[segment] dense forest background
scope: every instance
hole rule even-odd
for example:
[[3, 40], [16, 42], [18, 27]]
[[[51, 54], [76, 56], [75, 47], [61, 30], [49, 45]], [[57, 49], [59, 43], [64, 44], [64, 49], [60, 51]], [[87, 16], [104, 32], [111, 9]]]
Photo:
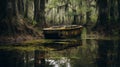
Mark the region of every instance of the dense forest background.
[[[2, 41], [6, 39], [11, 40], [16, 38], [20, 40], [22, 36], [22, 39], [30, 39], [34, 37], [41, 38], [42, 36], [40, 32], [40, 31], [42, 28], [51, 26], [56, 25], [72, 25], [70, 24], [82, 25], [88, 29], [88, 30], [92, 30], [102, 34], [103, 35], [111, 35], [119, 36], [120, 32], [120, 28], [119, 24], [120, 20], [120, 1], [118, 0], [1, 0], [0, 3], [0, 36]], [[27, 37], [24, 37], [25, 36]]]

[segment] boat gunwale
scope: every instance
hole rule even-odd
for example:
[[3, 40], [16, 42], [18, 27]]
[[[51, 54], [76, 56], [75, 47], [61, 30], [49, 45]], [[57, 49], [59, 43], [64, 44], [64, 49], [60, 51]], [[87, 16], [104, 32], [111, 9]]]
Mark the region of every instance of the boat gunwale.
[[52, 29], [50, 28], [44, 28], [43, 31], [59, 31], [68, 30], [72, 30], [82, 28], [81, 24], [80, 26], [78, 26], [71, 28], [63, 28], [65, 29], [61, 28], [55, 28], [57, 29], [53, 28]]

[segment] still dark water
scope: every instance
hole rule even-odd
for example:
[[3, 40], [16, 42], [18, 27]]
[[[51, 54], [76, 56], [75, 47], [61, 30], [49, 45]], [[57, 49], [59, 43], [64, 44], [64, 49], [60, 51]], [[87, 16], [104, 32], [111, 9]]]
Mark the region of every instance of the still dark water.
[[[82, 43], [80, 43], [74, 46], [75, 45], [69, 46], [65, 46], [65, 48], [63, 43], [62, 48], [59, 45], [58, 47], [56, 46], [58, 49], [53, 51], [47, 50], [46, 51], [38, 49], [30, 50], [22, 50], [22, 48], [18, 49], [20, 50], [14, 49], [12, 47], [8, 49], [9, 48], [4, 49], [0, 49], [0, 67], [120, 67], [120, 40], [103, 40], [89, 39], [87, 40], [85, 39], [78, 41]], [[26, 47], [25, 45], [24, 49]]]

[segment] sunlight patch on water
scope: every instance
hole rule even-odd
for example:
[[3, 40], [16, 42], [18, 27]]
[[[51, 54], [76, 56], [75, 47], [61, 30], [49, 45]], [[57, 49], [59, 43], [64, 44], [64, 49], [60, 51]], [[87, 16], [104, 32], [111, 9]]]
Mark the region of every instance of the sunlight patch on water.
[[58, 60], [48, 59], [46, 59], [46, 62], [49, 62], [49, 65], [53, 65], [55, 67], [59, 67], [63, 66], [67, 67], [71, 67], [70, 63], [70, 59], [66, 58], [67, 57], [63, 57]]

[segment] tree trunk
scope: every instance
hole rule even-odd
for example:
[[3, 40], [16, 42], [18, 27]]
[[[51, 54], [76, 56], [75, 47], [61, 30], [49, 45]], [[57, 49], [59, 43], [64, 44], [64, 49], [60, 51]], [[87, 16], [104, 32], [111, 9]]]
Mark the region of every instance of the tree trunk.
[[20, 14], [24, 15], [24, 0], [18, 0], [18, 9]]
[[73, 11], [75, 14], [73, 17], [73, 21], [72, 24], [77, 24], [77, 19], [78, 15], [76, 15], [76, 10], [77, 9], [73, 9]]
[[25, 9], [25, 17], [28, 18], [28, 7], [29, 9], [28, 5], [29, 1], [27, 0], [26, 0]]
[[21, 35], [31, 35], [32, 36], [36, 34], [32, 28], [33, 27], [28, 26], [27, 23], [24, 22], [28, 22], [24, 20], [23, 17], [20, 17], [23, 16], [23, 15], [20, 16], [21, 12], [23, 12], [23, 10], [18, 8], [22, 8], [19, 6], [19, 7], [17, 6], [21, 4], [21, 2], [19, 3], [18, 4], [19, 0], [1, 0], [0, 3], [0, 37], [4, 37], [2, 38], [7, 37], [15, 37]]
[[120, 22], [120, 0], [118, 0], [118, 13], [119, 11], [118, 18], [118, 22]]
[[37, 24], [36, 26], [40, 27], [44, 27], [46, 25], [45, 20], [45, 0], [34, 0], [34, 9], [35, 7], [34, 14], [34, 20], [36, 20]]
[[[7, 34], [8, 35], [12, 33], [14, 36], [15, 32], [14, 29], [15, 31], [15, 23], [12, 22], [15, 20], [16, 17], [17, 19], [18, 17], [18, 13], [17, 0], [13, 1], [14, 0], [6, 0], [4, 1], [3, 1], [5, 5], [0, 6], [0, 8], [4, 8], [2, 12], [2, 10], [0, 11], [2, 15], [3, 13], [4, 18], [3, 16], [1, 19], [0, 28], [1, 33], [0, 34]], [[13, 17], [15, 17], [14, 20]], [[2, 3], [1, 1], [0, 3]], [[0, 15], [0, 16], [1, 16], [1, 15]]]
[[101, 33], [106, 31], [107, 30], [108, 18], [109, 14], [108, 5], [108, 1], [106, 0], [97, 0], [97, 5], [99, 13], [98, 14], [98, 18], [96, 26], [94, 28], [95, 30], [99, 30], [100, 33], [101, 31]]

